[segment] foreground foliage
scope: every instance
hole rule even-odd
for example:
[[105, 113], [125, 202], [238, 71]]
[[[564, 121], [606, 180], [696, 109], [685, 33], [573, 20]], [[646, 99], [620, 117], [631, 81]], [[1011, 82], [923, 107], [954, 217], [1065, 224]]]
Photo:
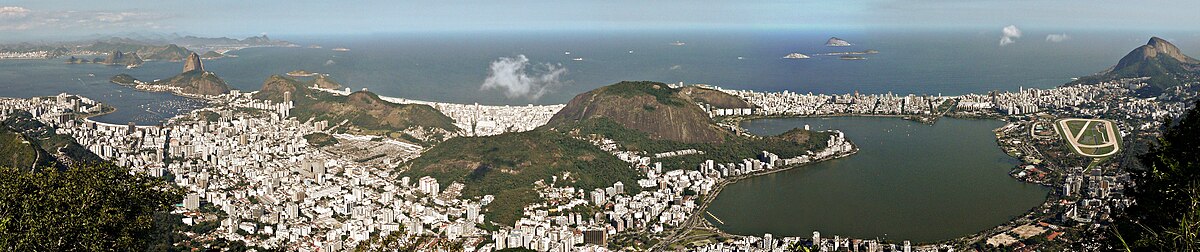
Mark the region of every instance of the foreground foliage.
[[155, 226], [155, 214], [170, 210], [173, 203], [182, 201], [182, 193], [160, 180], [141, 175], [131, 175], [129, 169], [109, 164], [87, 164], [73, 166], [61, 171], [46, 169], [34, 172], [24, 171], [9, 167], [0, 167], [0, 251], [96, 251], [103, 250], [136, 251], [146, 250], [153, 242], [150, 238]]
[[1200, 251], [1200, 146], [1200, 107], [1193, 107], [1179, 123], [1164, 130], [1157, 147], [1140, 158], [1146, 169], [1130, 171], [1135, 185], [1129, 192], [1129, 196], [1136, 200], [1135, 204], [1127, 209], [1126, 215], [1118, 218], [1115, 227], [1114, 236], [1109, 245], [1113, 248], [1131, 251]]

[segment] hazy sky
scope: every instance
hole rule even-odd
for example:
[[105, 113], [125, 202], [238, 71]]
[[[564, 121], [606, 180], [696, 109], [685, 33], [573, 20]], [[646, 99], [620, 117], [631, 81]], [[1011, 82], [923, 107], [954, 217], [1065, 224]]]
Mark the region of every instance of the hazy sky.
[[632, 29], [799, 28], [804, 29], [881, 28], [1000, 27], [1015, 25], [1022, 28], [1085, 29], [1129, 29], [1171, 31], [1200, 31], [1200, 0], [1064, 0], [1054, 1], [1032, 0], [937, 0], [743, 1], [604, 0], [600, 1], [452, 0], [428, 1], [380, 0], [354, 1], [246, 1], [242, 0], [188, 1], [137, 0], [123, 1], [0, 0], [0, 39], [62, 37], [130, 32], [130, 31], [240, 37], [261, 34], [324, 34], [526, 29], [572, 30], [589, 29]]

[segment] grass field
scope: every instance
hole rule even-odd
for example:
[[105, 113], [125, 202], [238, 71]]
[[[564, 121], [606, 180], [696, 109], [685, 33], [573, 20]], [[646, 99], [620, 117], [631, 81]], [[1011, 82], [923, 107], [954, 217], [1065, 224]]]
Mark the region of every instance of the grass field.
[[1067, 144], [1069, 148], [1078, 154], [1090, 157], [1106, 157], [1116, 153], [1120, 150], [1120, 144], [1121, 140], [1115, 123], [1107, 120], [1070, 118], [1060, 120], [1056, 123], [1056, 127]]

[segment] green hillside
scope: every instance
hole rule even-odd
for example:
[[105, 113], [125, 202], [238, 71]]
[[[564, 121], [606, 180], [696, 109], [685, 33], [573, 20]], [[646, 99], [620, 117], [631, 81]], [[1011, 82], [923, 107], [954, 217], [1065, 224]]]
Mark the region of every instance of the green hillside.
[[291, 113], [302, 121], [311, 118], [328, 121], [333, 125], [345, 121], [356, 127], [369, 133], [388, 134], [418, 127], [429, 129], [441, 129], [451, 132], [457, 131], [454, 121], [437, 110], [427, 105], [407, 104], [397, 104], [385, 101], [373, 93], [366, 91], [353, 92], [346, 97], [309, 89], [314, 84], [274, 74], [265, 81], [262, 88], [253, 97], [258, 99], [282, 102], [289, 96], [295, 107]]
[[[431, 148], [419, 157], [400, 166], [401, 175], [415, 179], [424, 176], [435, 177], [443, 186], [457, 181], [465, 184], [464, 196], [496, 195], [496, 199], [489, 208], [489, 218], [502, 224], [510, 224], [519, 218], [522, 207], [539, 200], [533, 190], [533, 182], [570, 171], [572, 180], [564, 183], [586, 190], [608, 186], [618, 181], [632, 186], [642, 174], [614, 156], [583, 140], [601, 137], [614, 140], [625, 150], [645, 152], [644, 156], [651, 156], [656, 153], [692, 149], [703, 151], [703, 155], [689, 155], [651, 160], [663, 163], [666, 169], [691, 169], [709, 159], [720, 162], [734, 162], [758, 156], [764, 150], [786, 157], [798, 156], [824, 147], [829, 135], [823, 132], [793, 130], [779, 136], [762, 138], [741, 136], [718, 126], [695, 103], [689, 93], [654, 82], [622, 82], [579, 95], [552, 119], [550, 124], [528, 132], [508, 133], [493, 136], [452, 138]], [[724, 104], [737, 104], [722, 93], [706, 93], [708, 100], [725, 100]], [[671, 130], [685, 130], [687, 134], [677, 134]]]

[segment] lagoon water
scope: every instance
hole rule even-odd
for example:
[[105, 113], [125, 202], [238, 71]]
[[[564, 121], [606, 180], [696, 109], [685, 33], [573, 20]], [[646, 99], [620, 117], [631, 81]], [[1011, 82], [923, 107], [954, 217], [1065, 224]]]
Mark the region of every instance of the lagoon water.
[[929, 242], [955, 238], [991, 228], [1023, 214], [1045, 200], [1049, 189], [1037, 185], [1020, 182], [1006, 174], [1019, 162], [1005, 154], [996, 144], [992, 130], [1003, 125], [1001, 121], [943, 118], [933, 126], [896, 118], [874, 117], [835, 117], [831, 118], [797, 118], [752, 120], [741, 125], [756, 135], [776, 134], [808, 124], [815, 130], [841, 129], [860, 150], [856, 155], [819, 163], [773, 174], [746, 179], [726, 186], [708, 210], [726, 224], [715, 224], [727, 233], [809, 237], [815, 230], [828, 237], [838, 235], [859, 238], [880, 238]]
[[[1058, 44], [1039, 40], [1038, 36], [1065, 31], [1026, 30], [1027, 37], [1003, 48], [998, 45], [998, 31], [961, 29], [898, 32], [883, 30], [791, 30], [747, 29], [703, 31], [558, 31], [410, 33], [343, 36], [272, 36], [306, 46], [319, 44], [325, 48], [253, 48], [230, 52], [241, 57], [204, 61], [206, 67], [243, 92], [257, 90], [267, 76], [298, 69], [327, 73], [355, 90], [366, 88], [382, 95], [445, 102], [524, 105], [566, 103], [573, 95], [623, 80], [643, 80], [714, 84], [725, 88], [826, 93], [885, 93], [946, 94], [981, 93], [993, 90], [1015, 90], [1021, 87], [1052, 87], [1108, 67], [1129, 50], [1145, 42], [1149, 35], [1140, 33], [1071, 32], [1072, 39]], [[182, 62], [150, 62], [136, 69], [95, 65], [65, 65], [62, 59], [42, 60], [0, 60], [0, 97], [44, 96], [67, 92], [91, 97], [118, 108], [117, 113], [95, 119], [108, 122], [151, 124], [173, 115], [175, 109], [159, 108], [187, 100], [169, 95], [140, 92], [110, 84], [107, 78], [123, 72], [146, 81], [174, 76], [182, 67]], [[532, 73], [544, 63], [568, 69], [561, 82], [541, 97], [507, 97], [502, 90], [480, 90], [491, 63], [499, 58], [527, 55]], [[861, 61], [845, 61], [814, 54], [841, 51], [859, 51], [869, 49], [881, 51]], [[1194, 35], [1185, 35], [1176, 43], [1187, 52], [1195, 52], [1197, 42]], [[834, 35], [856, 44], [850, 47], [824, 47], [825, 40]], [[791, 60], [781, 58], [792, 51], [813, 55], [813, 59]], [[349, 52], [334, 52], [330, 48], [347, 47]], [[670, 45], [676, 40], [687, 44], [682, 46]]]

